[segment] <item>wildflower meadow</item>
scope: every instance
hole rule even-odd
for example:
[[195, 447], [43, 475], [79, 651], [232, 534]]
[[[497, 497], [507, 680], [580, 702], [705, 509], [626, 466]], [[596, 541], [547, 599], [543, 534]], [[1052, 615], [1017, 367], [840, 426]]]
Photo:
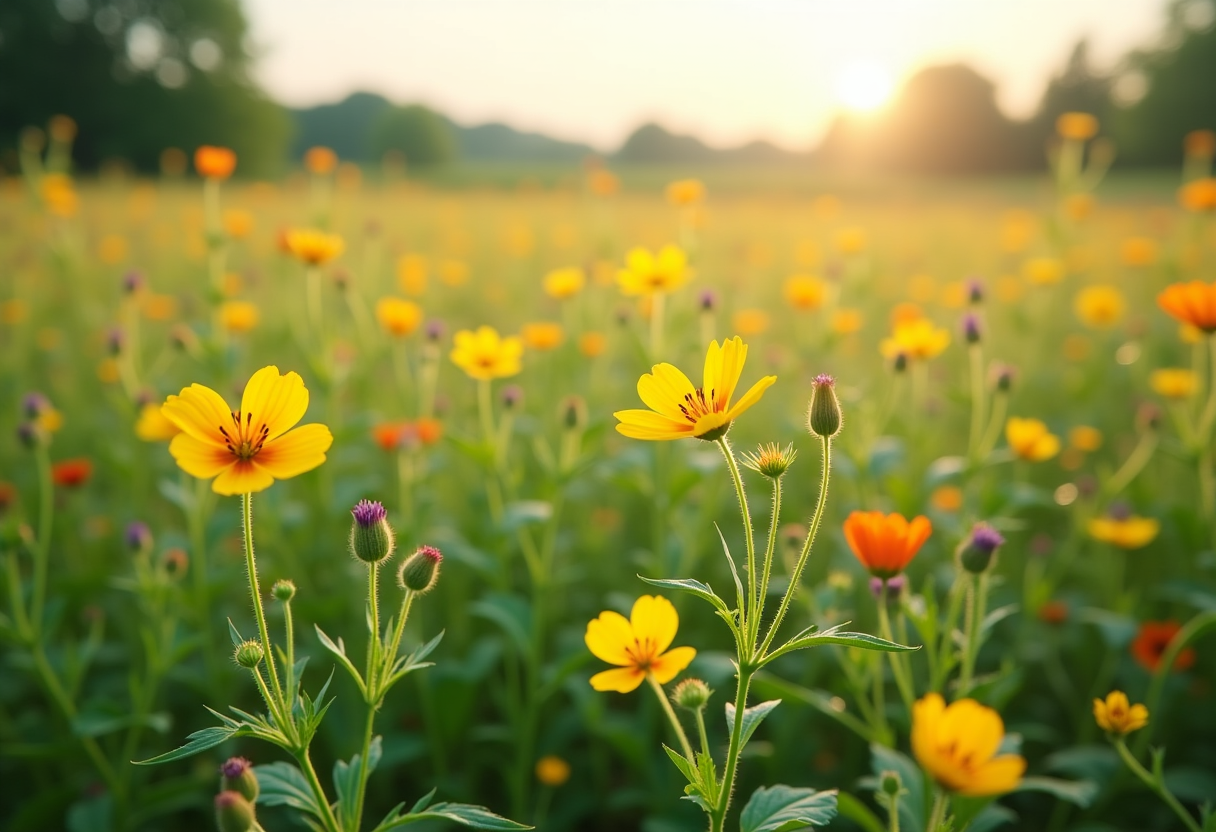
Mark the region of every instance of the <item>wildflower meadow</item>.
[[586, 162], [557, 177], [457, 184], [357, 166], [318, 146], [285, 178], [242, 178], [240, 153], [216, 145], [164, 152], [159, 176], [75, 175], [69, 162], [77, 125], [65, 116], [23, 133], [18, 174], [0, 180], [0, 820], [6, 830], [392, 830], [398, 828], [785, 832], [806, 827], [884, 832], [1214, 832], [1216, 822], [1216, 134], [1184, 134], [1185, 168], [1152, 176], [1113, 174], [1098, 118], [1075, 111], [1059, 118], [1041, 173], [953, 184], [876, 178], [863, 187], [810, 178], [778, 183]]

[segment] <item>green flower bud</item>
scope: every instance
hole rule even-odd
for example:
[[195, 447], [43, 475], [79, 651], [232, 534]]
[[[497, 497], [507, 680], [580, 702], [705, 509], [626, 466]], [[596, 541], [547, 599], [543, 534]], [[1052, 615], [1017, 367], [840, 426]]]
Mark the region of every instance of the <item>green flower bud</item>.
[[842, 429], [842, 415], [840, 405], [834, 390], [834, 378], [826, 374], [820, 374], [814, 379], [812, 397], [808, 414], [808, 429], [814, 435], [824, 438], [835, 437]]
[[1004, 541], [1003, 537], [994, 529], [986, 524], [980, 523], [975, 526], [970, 536], [963, 543], [958, 552], [959, 563], [967, 571], [977, 575], [986, 571], [992, 563], [996, 550]]
[[216, 820], [219, 832], [250, 832], [256, 824], [255, 812], [253, 804], [237, 791], [226, 790], [217, 795], [214, 802], [216, 814]]
[[754, 471], [772, 479], [776, 479], [782, 476], [788, 469], [795, 459], [797, 453], [790, 444], [784, 448], [774, 443], [759, 447], [755, 452], [744, 453], [742, 457], [744, 465]]
[[431, 590], [437, 582], [439, 573], [442, 556], [439, 550], [430, 546], [422, 546], [402, 563], [398, 575], [398, 581], [402, 588], [421, 594], [425, 593]]
[[395, 546], [394, 535], [387, 521], [387, 512], [382, 503], [362, 500], [352, 510], [353, 520], [350, 537], [350, 547], [353, 554], [360, 560], [367, 563], [376, 563], [388, 557], [393, 553]]
[[272, 588], [272, 594], [275, 599], [283, 603], [289, 602], [293, 599], [296, 592], [296, 587], [292, 581], [285, 579], [281, 579], [274, 584]]
[[587, 409], [585, 401], [581, 397], [572, 395], [565, 398], [560, 405], [563, 424], [566, 429], [580, 429], [586, 426], [587, 418]]
[[256, 668], [262, 661], [264, 657], [264, 652], [261, 644], [255, 640], [247, 640], [237, 646], [234, 656], [236, 663], [242, 667], [249, 669]]
[[880, 788], [883, 793], [891, 797], [897, 796], [902, 791], [902, 779], [897, 771], [888, 770], [881, 773], [880, 778]]
[[242, 757], [232, 757], [220, 766], [221, 777], [221, 789], [225, 791], [234, 791], [238, 793], [251, 803], [256, 803], [259, 792], [259, 783], [250, 761]]
[[694, 678], [687, 678], [679, 683], [672, 692], [671, 699], [676, 706], [694, 712], [705, 708], [713, 692], [704, 681]]

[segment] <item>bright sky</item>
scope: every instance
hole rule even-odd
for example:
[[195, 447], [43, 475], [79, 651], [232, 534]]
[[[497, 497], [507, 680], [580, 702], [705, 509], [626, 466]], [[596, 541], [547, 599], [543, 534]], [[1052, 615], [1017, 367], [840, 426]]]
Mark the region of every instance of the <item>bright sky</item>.
[[868, 107], [882, 100], [885, 90], [927, 64], [967, 61], [998, 83], [1001, 104], [1010, 115], [1029, 115], [1049, 77], [1061, 67], [1075, 41], [1088, 35], [1098, 66], [1111, 67], [1127, 50], [1151, 40], [1160, 29], [1165, 0], [244, 0], [260, 58], [256, 74], [273, 96], [295, 106], [335, 101], [356, 90], [376, 91], [400, 102], [424, 102], [467, 124], [496, 120], [613, 150], [637, 125], [652, 120], [723, 146], [762, 137], [794, 148], [813, 145], [843, 102]]

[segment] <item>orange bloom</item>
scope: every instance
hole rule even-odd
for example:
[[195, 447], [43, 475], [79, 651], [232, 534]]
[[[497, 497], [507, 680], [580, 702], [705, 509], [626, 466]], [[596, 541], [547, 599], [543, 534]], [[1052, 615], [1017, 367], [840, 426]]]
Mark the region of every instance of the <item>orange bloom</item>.
[[1188, 282], [1171, 284], [1157, 296], [1158, 305], [1167, 313], [1184, 324], [1189, 324], [1208, 334], [1216, 330], [1216, 283], [1208, 284], [1198, 280]]
[[886, 515], [876, 511], [867, 512], [855, 511], [845, 520], [844, 529], [846, 540], [856, 557], [874, 576], [885, 579], [893, 577], [903, 571], [931, 534], [932, 526], [928, 518], [919, 515], [910, 521], [897, 513]]
[[[1177, 621], [1166, 621], [1162, 622], [1146, 621], [1141, 624], [1138, 634], [1131, 644], [1132, 655], [1149, 672], [1157, 672], [1170, 644], [1182, 628]], [[1188, 646], [1178, 653], [1172, 669], [1176, 671], [1184, 671], [1193, 665], [1195, 660], [1195, 651]]]
[[1091, 114], [1080, 112], [1066, 112], [1059, 116], [1056, 123], [1057, 131], [1063, 138], [1079, 141], [1083, 141], [1091, 138], [1097, 134], [1099, 125], [1097, 119]]
[[52, 467], [52, 479], [55, 485], [70, 488], [82, 486], [90, 479], [93, 469], [92, 462], [86, 458], [74, 458], [55, 463]]
[[17, 495], [16, 487], [12, 483], [0, 481], [0, 515], [16, 501]]
[[443, 423], [436, 419], [423, 417], [418, 419], [414, 425], [418, 440], [424, 445], [432, 445], [439, 441], [443, 436]]
[[336, 168], [338, 161], [336, 153], [328, 147], [316, 146], [306, 151], [304, 159], [307, 170], [311, 173], [319, 175], [329, 174]]
[[392, 451], [397, 449], [401, 444], [409, 425], [408, 421], [395, 421], [376, 424], [372, 429], [372, 436], [376, 443], [385, 451]]
[[195, 168], [199, 175], [211, 179], [223, 180], [231, 177], [236, 165], [236, 154], [230, 149], [222, 147], [203, 145], [196, 150], [194, 158]]
[[1196, 213], [1216, 210], [1216, 177], [1206, 177], [1189, 182], [1182, 186], [1178, 192], [1179, 203], [1187, 210]]

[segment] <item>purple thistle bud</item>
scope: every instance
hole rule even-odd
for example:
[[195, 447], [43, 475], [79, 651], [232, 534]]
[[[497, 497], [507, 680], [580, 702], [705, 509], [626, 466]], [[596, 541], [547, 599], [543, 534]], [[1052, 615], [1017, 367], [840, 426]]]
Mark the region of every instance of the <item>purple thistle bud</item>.
[[363, 527], [369, 527], [386, 519], [388, 513], [382, 503], [363, 499], [353, 507], [351, 511], [356, 523]]
[[971, 540], [972, 545], [981, 550], [990, 553], [1005, 542], [1003, 536], [992, 527], [984, 523], [980, 523], [973, 528]]
[[107, 350], [111, 355], [116, 356], [121, 354], [126, 341], [124, 331], [118, 327], [112, 327], [107, 334]]
[[980, 320], [978, 316], [972, 313], [968, 313], [963, 317], [961, 326], [964, 339], [968, 344], [977, 344], [981, 339], [982, 334]]
[[883, 592], [883, 585], [886, 584], [886, 588], [887, 598], [889, 602], [898, 599], [906, 587], [907, 582], [905, 576], [901, 574], [885, 580], [879, 577], [871, 577], [869, 584], [870, 590], [875, 599], [881, 599]]
[[704, 312], [712, 312], [718, 307], [718, 294], [711, 289], [703, 289], [699, 295], [698, 301], [700, 309]]
[[976, 277], [970, 277], [965, 281], [968, 301], [971, 305], [977, 305], [983, 303], [985, 291], [984, 285], [980, 278]]
[[1132, 516], [1132, 512], [1130, 506], [1123, 502], [1115, 502], [1110, 507], [1108, 511], [1108, 516], [1112, 519], [1118, 521], [1126, 520]]
[[986, 523], [979, 523], [974, 526], [971, 534], [968, 539], [964, 541], [958, 552], [959, 563], [967, 571], [977, 575], [987, 571], [992, 562], [994, 554], [997, 548], [1004, 543], [1004, 539], [996, 530]]
[[234, 779], [240, 777], [247, 770], [252, 767], [250, 761], [242, 757], [231, 757], [221, 765], [220, 772], [222, 776], [230, 779]]
[[125, 542], [128, 548], [134, 551], [144, 551], [151, 547], [152, 543], [152, 536], [150, 528], [144, 523], [140, 521], [134, 521], [127, 525], [124, 537]]
[[501, 400], [504, 407], [508, 409], [513, 410], [521, 406], [523, 401], [524, 393], [522, 388], [517, 385], [508, 385], [501, 390]]
[[43, 435], [35, 422], [23, 422], [18, 427], [16, 433], [21, 444], [28, 448], [33, 448], [37, 446], [41, 440]]
[[437, 342], [443, 339], [446, 331], [446, 324], [440, 319], [430, 319], [425, 326], [425, 336], [428, 341]]
[[398, 581], [402, 588], [421, 594], [430, 591], [437, 581], [442, 560], [442, 554], [437, 548], [427, 545], [420, 547], [408, 558], [402, 564], [398, 573]]
[[145, 282], [142, 274], [138, 271], [130, 271], [123, 277], [122, 285], [124, 292], [128, 294], [134, 294], [140, 291], [143, 287]]
[[36, 418], [44, 413], [51, 408], [50, 401], [42, 394], [38, 392], [30, 392], [23, 397], [22, 404], [22, 409], [25, 415], [29, 418]]
[[1016, 368], [1009, 365], [1001, 364], [996, 364], [992, 366], [991, 374], [992, 384], [997, 391], [1002, 392], [1007, 392], [1011, 388], [1016, 376]]

